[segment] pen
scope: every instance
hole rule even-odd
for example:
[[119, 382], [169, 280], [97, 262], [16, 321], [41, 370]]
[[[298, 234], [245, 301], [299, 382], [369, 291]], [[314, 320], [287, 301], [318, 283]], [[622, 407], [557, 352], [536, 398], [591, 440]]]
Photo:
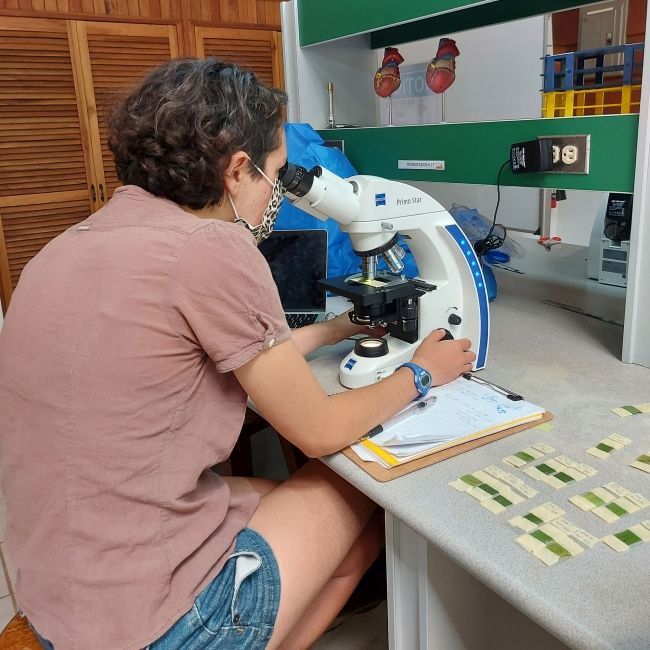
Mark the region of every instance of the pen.
[[422, 413], [426, 407], [435, 403], [436, 399], [436, 395], [432, 395], [422, 400], [417, 402], [387, 421], [384, 425], [378, 425], [369, 431], [358, 440], [359, 442], [375, 436], [384, 431], [385, 428], [399, 423], [409, 418], [410, 416]]
[[514, 392], [500, 386], [479, 378], [470, 373], [465, 373], [461, 376], [468, 380], [472, 380], [489, 387], [495, 391], [504, 395], [509, 399], [513, 401], [518, 401], [523, 400], [523, 396], [515, 393]]

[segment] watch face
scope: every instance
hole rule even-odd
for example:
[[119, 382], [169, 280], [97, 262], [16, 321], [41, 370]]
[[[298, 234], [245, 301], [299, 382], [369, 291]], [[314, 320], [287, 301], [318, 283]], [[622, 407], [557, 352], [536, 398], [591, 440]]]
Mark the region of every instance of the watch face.
[[428, 387], [430, 383], [431, 379], [429, 375], [427, 374], [421, 376], [420, 381], [420, 382], [424, 388]]

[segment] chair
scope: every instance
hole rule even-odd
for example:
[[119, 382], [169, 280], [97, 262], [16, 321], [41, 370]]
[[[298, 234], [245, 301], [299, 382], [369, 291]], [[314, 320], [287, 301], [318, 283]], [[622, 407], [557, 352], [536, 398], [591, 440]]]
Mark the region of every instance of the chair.
[[[266, 420], [250, 409], [247, 409], [244, 422], [240, 436], [231, 454], [230, 461], [230, 470], [233, 476], [253, 476], [251, 437], [266, 427], [270, 426]], [[279, 436], [282, 451], [290, 476], [308, 461], [307, 457], [297, 448], [283, 438]]]
[[29, 625], [26, 617], [16, 614], [11, 620], [0, 634], [0, 650], [42, 650], [41, 646]]

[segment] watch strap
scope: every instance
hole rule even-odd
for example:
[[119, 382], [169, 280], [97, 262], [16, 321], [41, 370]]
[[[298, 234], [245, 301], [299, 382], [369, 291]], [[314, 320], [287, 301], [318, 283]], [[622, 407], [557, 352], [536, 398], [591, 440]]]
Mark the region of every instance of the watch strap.
[[397, 369], [404, 367], [406, 367], [412, 370], [414, 374], [414, 382], [419, 395], [416, 399], [419, 399], [427, 394], [432, 385], [431, 374], [426, 369], [412, 362], [408, 362], [400, 365]]

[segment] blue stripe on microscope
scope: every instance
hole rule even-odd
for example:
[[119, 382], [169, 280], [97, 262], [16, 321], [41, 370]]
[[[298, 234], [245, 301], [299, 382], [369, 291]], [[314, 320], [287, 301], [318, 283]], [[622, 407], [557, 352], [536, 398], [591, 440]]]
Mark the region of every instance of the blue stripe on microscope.
[[480, 263], [470, 242], [460, 228], [456, 224], [445, 226], [460, 248], [473, 278], [479, 305], [480, 327], [480, 338], [477, 353], [476, 368], [479, 369], [485, 366], [488, 346], [489, 328], [489, 315], [487, 290]]

